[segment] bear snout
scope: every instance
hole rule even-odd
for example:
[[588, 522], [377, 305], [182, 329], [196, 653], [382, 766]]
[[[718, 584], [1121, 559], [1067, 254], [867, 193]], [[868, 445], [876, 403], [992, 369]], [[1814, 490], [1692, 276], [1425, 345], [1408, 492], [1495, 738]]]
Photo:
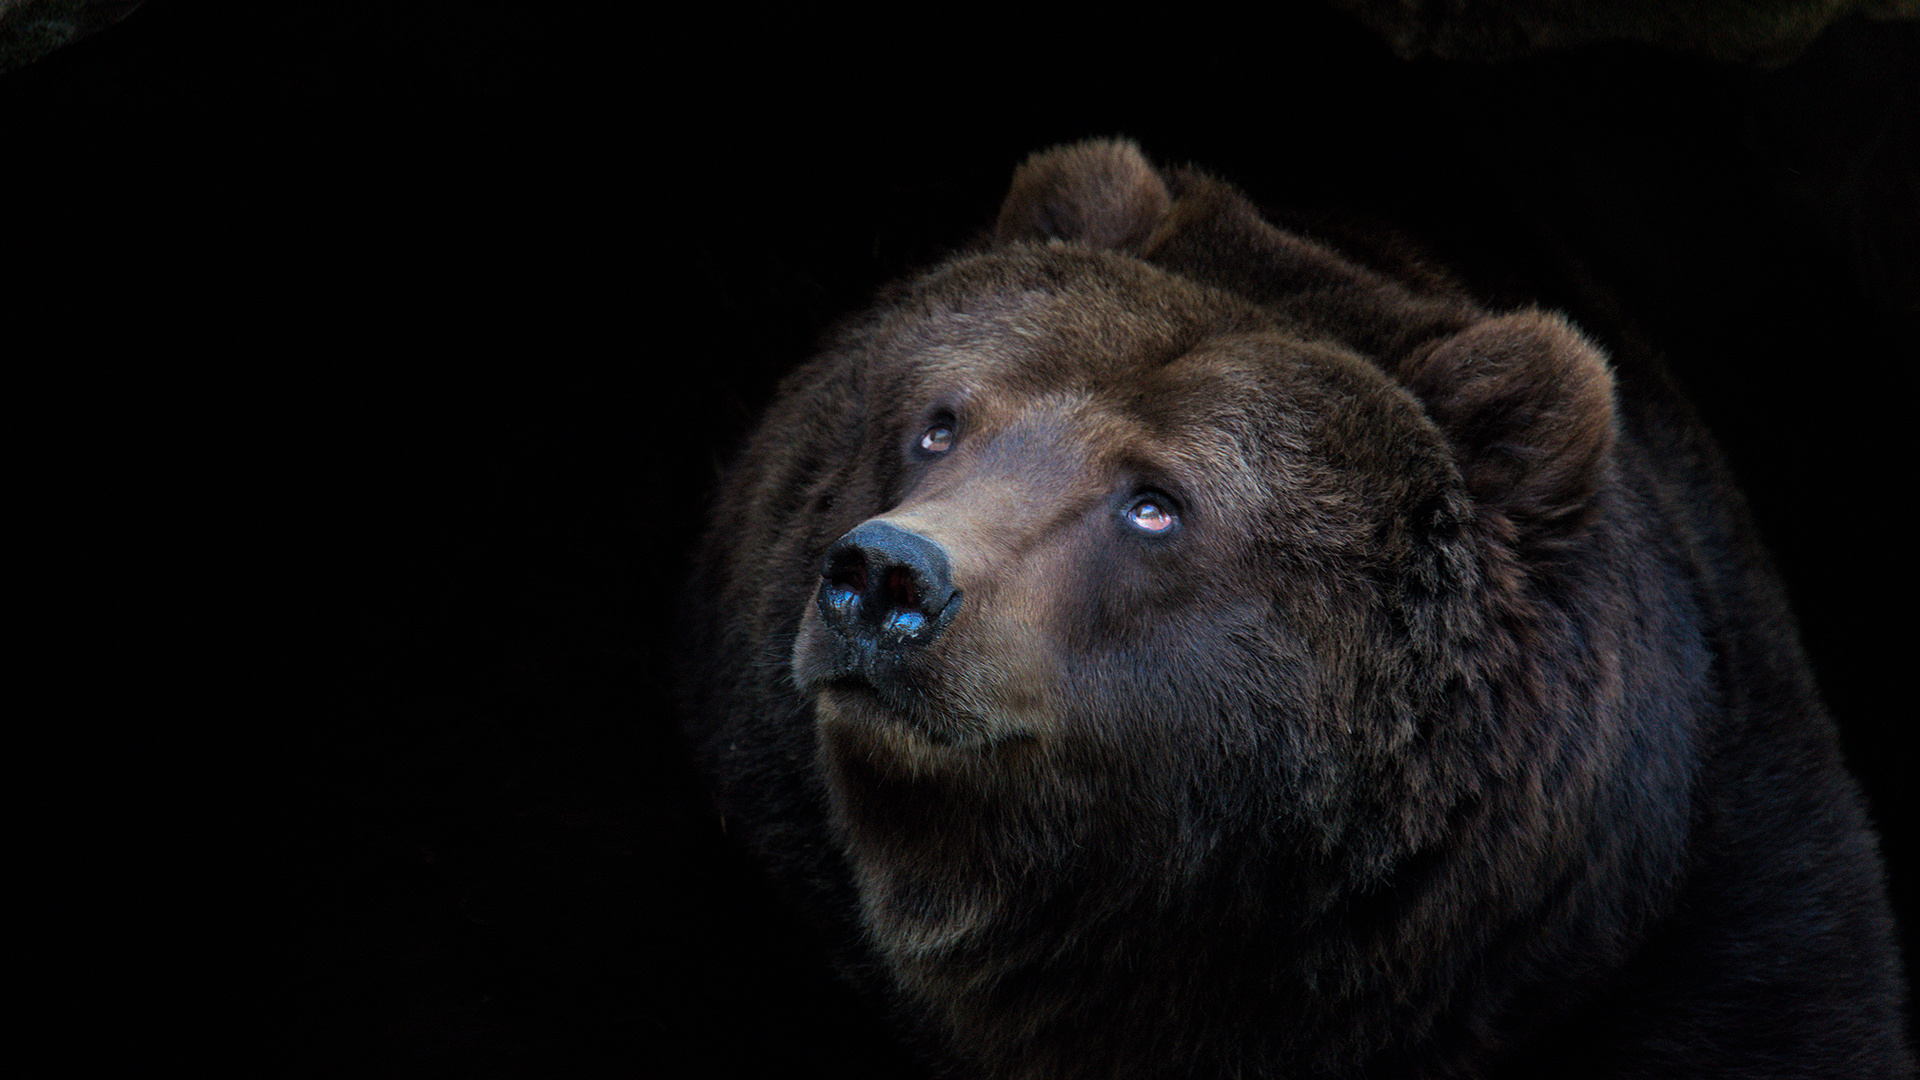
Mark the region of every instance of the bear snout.
[[824, 559], [817, 606], [823, 623], [867, 655], [871, 650], [924, 646], [932, 641], [959, 610], [961, 594], [952, 584], [950, 562], [944, 547], [927, 537], [878, 519], [861, 524], [832, 545]]

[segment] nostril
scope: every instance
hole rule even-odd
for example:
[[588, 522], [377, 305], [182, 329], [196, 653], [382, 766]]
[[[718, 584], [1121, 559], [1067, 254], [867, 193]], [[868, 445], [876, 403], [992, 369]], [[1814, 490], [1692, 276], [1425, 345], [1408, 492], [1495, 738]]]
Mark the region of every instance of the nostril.
[[831, 583], [822, 591], [822, 601], [827, 613], [842, 620], [852, 619], [859, 612], [861, 595], [857, 590], [836, 586]]
[[889, 606], [896, 610], [906, 611], [919, 608], [920, 602], [920, 590], [914, 574], [908, 569], [901, 567], [895, 567], [888, 572], [886, 582], [886, 598]]

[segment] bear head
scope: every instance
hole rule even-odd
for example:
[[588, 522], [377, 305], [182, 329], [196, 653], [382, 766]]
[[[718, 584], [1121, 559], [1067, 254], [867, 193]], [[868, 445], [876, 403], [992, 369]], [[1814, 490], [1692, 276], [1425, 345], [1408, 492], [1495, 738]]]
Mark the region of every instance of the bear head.
[[1636, 512], [1607, 359], [1563, 318], [1536, 308], [1496, 314], [1441, 283], [1376, 268], [1270, 224], [1239, 192], [1196, 170], [1155, 170], [1131, 143], [1107, 140], [1042, 153], [1023, 166], [987, 241], [899, 288], [790, 378], [745, 455], [708, 540], [721, 562], [699, 586], [727, 616], [699, 649], [741, 673], [709, 677], [695, 712], [732, 718], [695, 733], [751, 843], [824, 906], [846, 905], [889, 993], [973, 1068], [995, 1075], [1176, 1075], [1277, 1059], [1332, 1070], [1442, 1037], [1445, 1017], [1562, 1008], [1528, 989], [1607, 970], [1668, 902], [1691, 809], [1693, 720], [1711, 668], [1670, 539]]

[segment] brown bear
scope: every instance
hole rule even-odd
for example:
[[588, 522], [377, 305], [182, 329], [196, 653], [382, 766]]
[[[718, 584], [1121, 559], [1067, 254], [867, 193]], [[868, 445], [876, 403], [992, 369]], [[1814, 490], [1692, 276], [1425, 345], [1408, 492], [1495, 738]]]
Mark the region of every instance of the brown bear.
[[723, 486], [693, 583], [686, 727], [731, 828], [832, 944], [846, 976], [881, 993], [941, 1075], [976, 1077], [1852, 1077], [1908, 1075], [1903, 986], [1876, 846], [1769, 570], [1713, 447], [1658, 369], [1614, 362], [1560, 315], [1489, 309], [1413, 259], [1345, 254], [1274, 226], [1230, 186], [1198, 171], [1155, 169], [1130, 142], [1100, 140], [1036, 155], [1018, 171], [998, 222], [982, 245], [895, 289], [790, 377]]

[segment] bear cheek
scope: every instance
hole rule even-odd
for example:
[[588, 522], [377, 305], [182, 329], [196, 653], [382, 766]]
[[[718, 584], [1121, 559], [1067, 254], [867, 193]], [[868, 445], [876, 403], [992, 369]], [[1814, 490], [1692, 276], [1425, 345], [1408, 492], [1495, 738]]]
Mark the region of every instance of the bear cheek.
[[987, 719], [998, 738], [1044, 739], [1058, 733], [1057, 688], [1060, 682], [1060, 659], [1050, 631], [1050, 598], [1042, 591], [1042, 583], [1022, 582], [983, 603], [972, 625], [956, 625], [954, 639], [939, 656], [943, 684], [972, 705], [977, 714]]

